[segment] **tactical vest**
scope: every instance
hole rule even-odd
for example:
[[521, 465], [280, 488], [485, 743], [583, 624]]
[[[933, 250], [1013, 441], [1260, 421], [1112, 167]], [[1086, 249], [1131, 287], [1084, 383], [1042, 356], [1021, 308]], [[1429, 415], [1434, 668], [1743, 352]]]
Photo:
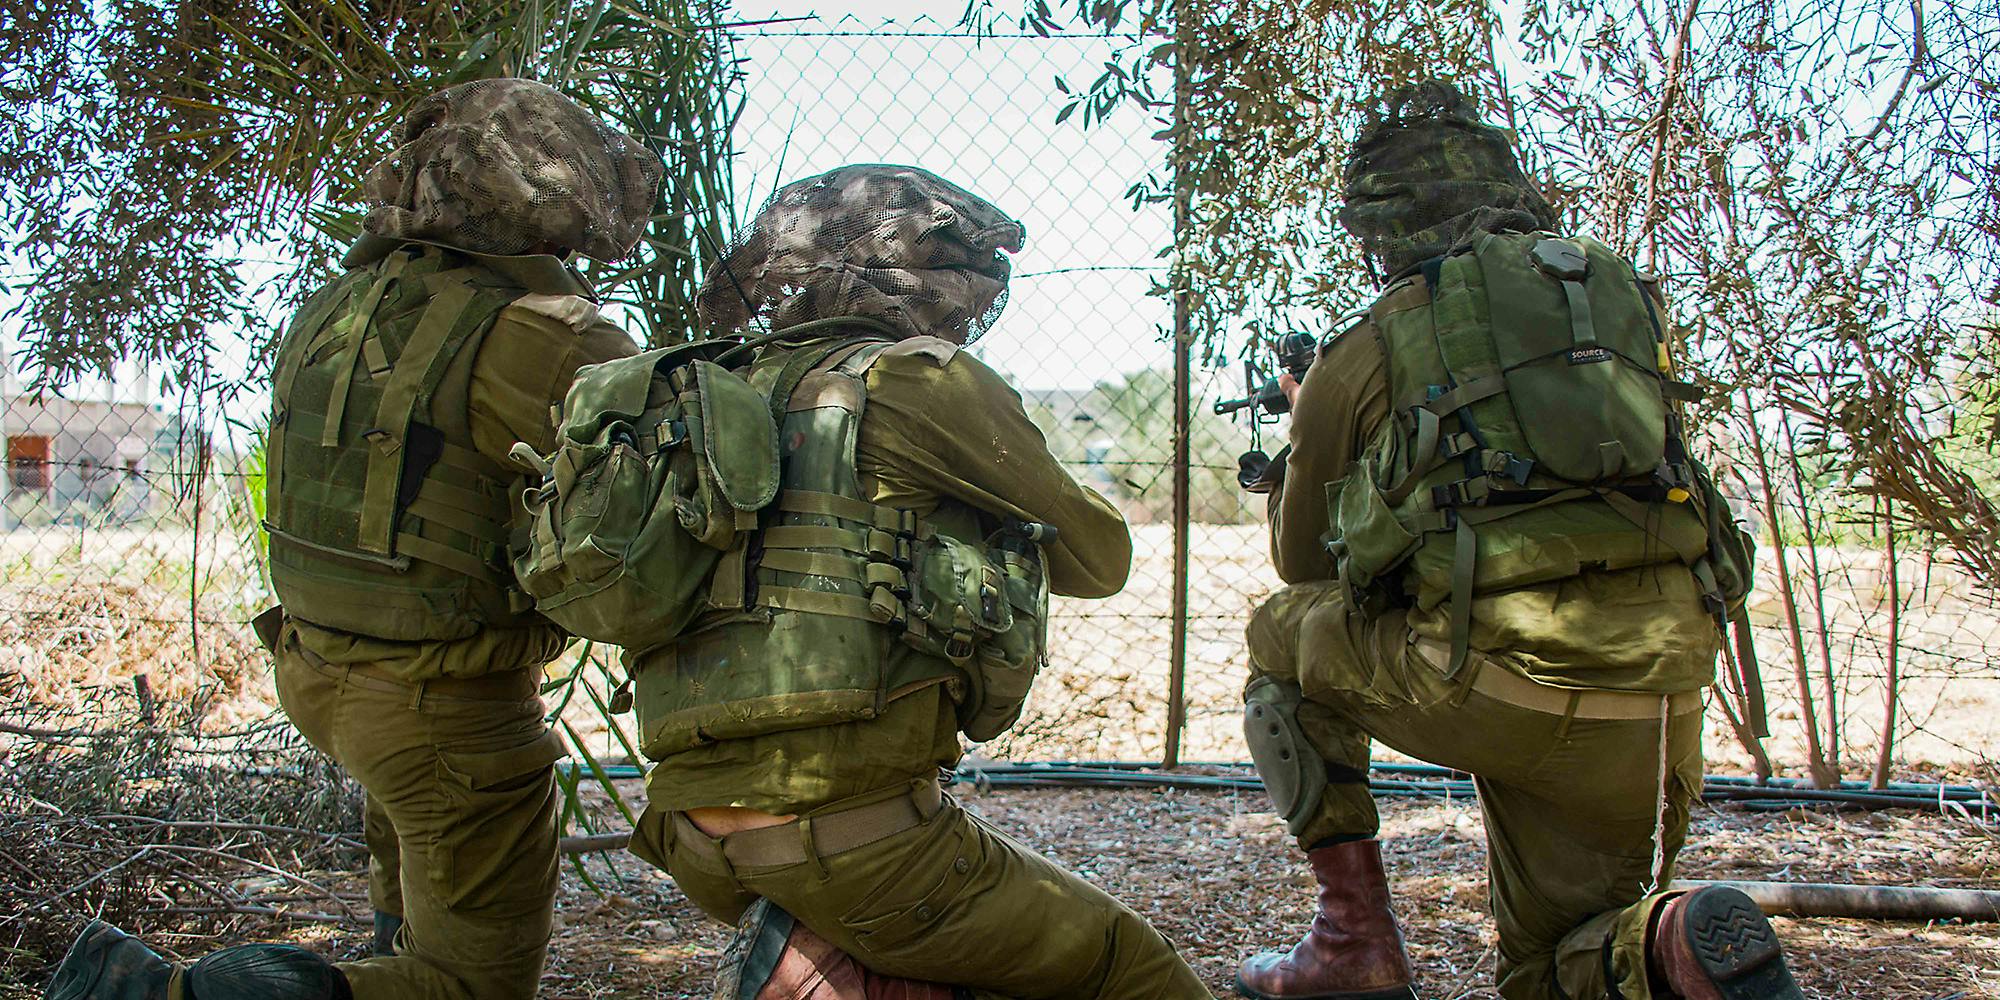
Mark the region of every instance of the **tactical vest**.
[[515, 590], [506, 555], [513, 487], [520, 475], [474, 451], [467, 415], [472, 359], [499, 312], [527, 290], [462, 254], [436, 247], [406, 244], [375, 263], [349, 271], [309, 299], [282, 338], [274, 370], [274, 404], [267, 456], [266, 497], [272, 581], [287, 614], [316, 625], [383, 639], [418, 641], [463, 639], [483, 626], [525, 623], [529, 605]]
[[1749, 588], [1747, 548], [1709, 474], [1685, 452], [1676, 402], [1694, 398], [1691, 388], [1673, 381], [1666, 337], [1653, 297], [1627, 262], [1595, 240], [1508, 233], [1483, 235], [1466, 251], [1433, 260], [1386, 290], [1352, 334], [1372, 330], [1384, 350], [1391, 414], [1344, 480], [1328, 485], [1329, 549], [1354, 608], [1386, 596], [1427, 609], [1450, 602], [1453, 673], [1466, 662], [1473, 596], [1572, 578], [1586, 572], [1679, 563], [1698, 576], [1719, 622], [1739, 611]]
[[997, 519], [949, 499], [927, 517], [864, 500], [855, 452], [866, 401], [866, 372], [894, 343], [869, 338], [764, 352], [750, 372], [752, 385], [786, 400], [780, 428], [780, 492], [760, 513], [759, 524], [725, 552], [711, 583], [709, 618], [668, 646], [631, 657], [643, 753], [656, 760], [704, 743], [873, 718], [896, 698], [932, 684], [947, 684], [958, 703], [961, 729], [975, 740], [991, 739], [1013, 723], [1042, 662], [1047, 594], [1042, 558], [1034, 538], [997, 531]]

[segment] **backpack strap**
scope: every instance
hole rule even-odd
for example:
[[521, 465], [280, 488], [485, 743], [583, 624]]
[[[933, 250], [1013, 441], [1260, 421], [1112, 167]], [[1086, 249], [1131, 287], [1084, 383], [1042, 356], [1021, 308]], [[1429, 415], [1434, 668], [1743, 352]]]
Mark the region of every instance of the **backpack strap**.
[[385, 260], [375, 281], [364, 294], [356, 310], [349, 320], [343, 343], [335, 362], [335, 379], [330, 392], [326, 420], [322, 430], [322, 446], [332, 448], [340, 446], [342, 425], [362, 342], [368, 337], [373, 324], [373, 318], [387, 289], [400, 275], [414, 255], [395, 252]]

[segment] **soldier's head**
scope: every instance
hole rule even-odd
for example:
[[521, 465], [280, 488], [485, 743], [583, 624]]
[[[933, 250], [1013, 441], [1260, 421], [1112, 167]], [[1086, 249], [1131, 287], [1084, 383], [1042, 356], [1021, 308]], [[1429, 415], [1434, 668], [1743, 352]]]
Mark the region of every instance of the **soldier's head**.
[[1428, 81], [1392, 90], [1381, 99], [1351, 145], [1343, 173], [1343, 201], [1338, 221], [1355, 237], [1381, 278], [1392, 277], [1424, 260], [1445, 253], [1471, 232], [1507, 230], [1532, 231], [1554, 228], [1556, 214], [1521, 168], [1510, 132], [1481, 122], [1475, 100], [1447, 82]]
[[412, 106], [403, 124], [398, 148], [369, 172], [365, 185], [371, 208], [364, 222], [367, 232], [384, 238], [421, 240], [494, 255], [577, 252], [605, 262], [625, 257], [637, 243], [652, 212], [663, 165], [656, 154], [547, 85], [522, 79], [492, 79], [462, 84], [427, 96]]
[[1011, 269], [1007, 255], [1024, 247], [1024, 226], [985, 200], [925, 170], [909, 166], [864, 164], [845, 166], [786, 185], [772, 197], [728, 251], [708, 270], [696, 302], [701, 319], [718, 333], [743, 328], [762, 315], [774, 332], [822, 317], [865, 316], [886, 322], [906, 336], [935, 336], [968, 344], [990, 328], [1004, 306]]

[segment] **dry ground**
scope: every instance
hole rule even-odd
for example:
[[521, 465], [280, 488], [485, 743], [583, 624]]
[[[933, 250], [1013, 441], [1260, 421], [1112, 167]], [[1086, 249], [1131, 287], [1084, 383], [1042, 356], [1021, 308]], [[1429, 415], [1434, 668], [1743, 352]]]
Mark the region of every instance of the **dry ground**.
[[[1169, 935], [1218, 995], [1225, 995], [1234, 963], [1245, 953], [1287, 940], [1309, 919], [1309, 886], [1294, 851], [1258, 796], [1184, 791], [1009, 790], [971, 799], [974, 808], [1131, 904]], [[1909, 813], [1755, 813], [1729, 809], [1701, 811], [1682, 874], [1691, 877], [1765, 878], [2000, 888], [2000, 839], [1959, 819]], [[665, 878], [623, 854], [593, 857], [588, 870], [606, 893], [598, 896], [568, 870], [558, 916], [559, 928], [542, 995], [551, 998], [703, 998], [726, 929], [704, 920]], [[1392, 879], [1426, 999], [1491, 998], [1492, 934], [1485, 901], [1482, 828], [1471, 803], [1389, 801], [1383, 808]], [[1779, 919], [1798, 976], [1810, 997], [1893, 1000], [2000, 999], [2000, 926]], [[363, 947], [361, 927], [301, 925], [289, 939], [351, 955]], [[170, 940], [174, 948], [196, 955], [212, 941]], [[362, 891], [358, 877], [339, 882], [348, 894]], [[30, 997], [30, 990], [0, 988], [0, 997]], [[246, 932], [270, 934], [267, 925], [249, 925]]]
[[[254, 603], [252, 578], [228, 571], [230, 553], [213, 551], [194, 573], [175, 563], [184, 553], [156, 541], [97, 536], [62, 553], [1, 551], [9, 565], [0, 581], [0, 674], [56, 714], [86, 708], [104, 692], [130, 693], [133, 676], [147, 673], [156, 698], [193, 702], [211, 730], [262, 719], [273, 707], [265, 659], [244, 630], [224, 624], [187, 628], [188, 612], [226, 623]], [[1290, 939], [1307, 917], [1305, 873], [1259, 797], [1209, 792], [1005, 791], [977, 799], [975, 807], [1140, 909], [1166, 931], [1218, 991], [1245, 952]], [[1140, 526], [1132, 587], [1109, 602], [1064, 602], [1055, 623], [1056, 660], [1020, 733], [985, 748], [991, 757], [1154, 758], [1160, 753], [1165, 685], [1168, 543], [1165, 526]], [[1757, 813], [1703, 810], [1682, 874], [2000, 888], [2000, 850], [1992, 821], [1906, 813]], [[1896, 775], [1993, 782], [2000, 737], [2000, 685], [1987, 650], [2000, 639], [2000, 614], [1950, 569], [1904, 564], [1903, 669], [1919, 675], [1906, 694]], [[549, 997], [700, 997], [724, 931], [702, 920], [668, 882], [625, 855], [592, 857], [586, 868], [602, 897], [567, 872], [557, 947], [543, 991]], [[1428, 998], [1487, 997], [1492, 958], [1477, 811], [1468, 803], [1385, 802], [1384, 813], [1398, 895]], [[1810, 996], [2000, 1000], [2000, 925], [1934, 926], [1818, 920], [1781, 922]], [[1261, 527], [1196, 526], [1191, 627], [1187, 759], [1240, 759], [1241, 624], [1253, 604], [1276, 585], [1265, 560]], [[1879, 557], [1828, 551], [1828, 619], [1839, 640], [1828, 650], [1848, 727], [1848, 774], [1860, 774], [1874, 747], [1882, 631], [1889, 602]], [[1776, 597], [1762, 593], [1756, 603], [1779, 735], [1772, 751], [1782, 772], [1798, 773], [1798, 705]], [[221, 932], [234, 939], [279, 935], [348, 954], [358, 948], [363, 929], [335, 924], [278, 924], [247, 916]], [[1718, 725], [1710, 728], [1712, 771], [1741, 774], [1746, 762]], [[580, 697], [566, 714], [596, 751], [613, 743]], [[171, 948], [197, 955], [221, 938], [167, 938]], [[355, 901], [362, 886], [350, 873], [322, 874]], [[39, 991], [0, 981], [0, 998], [37, 996]], [[1821, 648], [1808, 644], [1808, 666], [1819, 679]], [[1, 954], [15, 936], [0, 932]]]

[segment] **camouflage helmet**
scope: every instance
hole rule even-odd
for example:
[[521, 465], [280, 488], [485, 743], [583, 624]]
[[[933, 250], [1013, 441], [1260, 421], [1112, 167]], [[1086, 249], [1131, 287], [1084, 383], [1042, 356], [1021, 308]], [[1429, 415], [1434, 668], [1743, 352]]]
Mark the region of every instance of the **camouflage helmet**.
[[709, 268], [696, 301], [702, 321], [720, 332], [743, 328], [761, 315], [775, 332], [818, 318], [866, 316], [882, 320], [909, 336], [928, 335], [969, 343], [991, 326], [1004, 306], [1011, 267], [1006, 253], [1020, 251], [1025, 240], [1023, 225], [978, 196], [919, 167], [857, 163], [794, 182], [779, 189], [719, 261]]
[[371, 207], [364, 224], [367, 232], [385, 238], [423, 240], [488, 254], [513, 255], [538, 252], [548, 244], [608, 262], [624, 257], [635, 246], [651, 215], [663, 170], [659, 157], [635, 139], [611, 127], [566, 96], [542, 83], [512, 78], [474, 81], [435, 93], [415, 102], [404, 120], [399, 148], [369, 171], [364, 187]]
[[1479, 121], [1476, 101], [1447, 82], [1427, 81], [1390, 91], [1352, 143], [1345, 165], [1339, 223], [1359, 240], [1365, 253], [1384, 278], [1399, 274], [1423, 260], [1446, 253], [1472, 232], [1509, 230], [1529, 232], [1554, 228], [1556, 213], [1522, 170], [1510, 132]]

